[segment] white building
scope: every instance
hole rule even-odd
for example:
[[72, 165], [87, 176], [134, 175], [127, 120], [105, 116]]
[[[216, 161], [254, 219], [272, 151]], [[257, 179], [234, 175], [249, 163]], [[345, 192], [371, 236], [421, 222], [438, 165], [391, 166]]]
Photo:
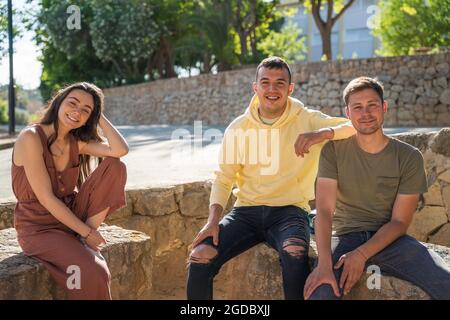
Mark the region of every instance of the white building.
[[[380, 45], [378, 40], [371, 33], [370, 27], [373, 22], [374, 15], [378, 13], [377, 0], [356, 0], [344, 13], [341, 17], [335, 24], [332, 31], [332, 51], [333, 59], [341, 58], [345, 59], [356, 58], [369, 58], [375, 56], [375, 51]], [[298, 0], [281, 0], [280, 7], [298, 7], [297, 14], [291, 18], [302, 31], [302, 35], [307, 37], [305, 43], [308, 49], [307, 58], [308, 61], [319, 61], [322, 56], [322, 43], [320, 33], [316, 25], [313, 17], [311, 13], [307, 14], [304, 7], [300, 5]], [[326, 11], [326, 5], [321, 14], [325, 21]]]

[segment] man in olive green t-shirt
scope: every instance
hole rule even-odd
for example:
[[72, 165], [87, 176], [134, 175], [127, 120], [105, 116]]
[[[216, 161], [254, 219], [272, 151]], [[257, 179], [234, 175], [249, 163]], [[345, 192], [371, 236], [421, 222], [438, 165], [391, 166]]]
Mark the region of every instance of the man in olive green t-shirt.
[[411, 282], [420, 287], [434, 299], [450, 299], [450, 269], [439, 256], [406, 233], [418, 204], [419, 195], [427, 191], [427, 183], [422, 154], [414, 147], [384, 134], [382, 126], [388, 103], [383, 98], [383, 87], [377, 80], [365, 77], [361, 77], [351, 81], [343, 92], [347, 115], [357, 132], [355, 136], [339, 141], [330, 141], [322, 148], [317, 179], [316, 196], [317, 215], [315, 225], [318, 254], [318, 264], [307, 280], [304, 291], [305, 299], [337, 299], [348, 293], [361, 276], [366, 265], [377, 265], [381, 271]]
[[387, 138], [387, 143], [382, 150], [376, 153], [370, 153], [363, 150], [358, 144], [357, 137], [353, 137], [332, 143], [327, 143], [322, 150], [319, 168], [318, 177], [338, 180], [338, 193], [335, 212], [333, 219], [333, 228], [336, 236], [352, 232], [367, 231], [376, 231], [391, 220], [392, 209], [398, 193], [412, 195], [427, 192], [427, 182], [424, 167], [423, 158], [419, 150], [406, 143], [393, 138]]

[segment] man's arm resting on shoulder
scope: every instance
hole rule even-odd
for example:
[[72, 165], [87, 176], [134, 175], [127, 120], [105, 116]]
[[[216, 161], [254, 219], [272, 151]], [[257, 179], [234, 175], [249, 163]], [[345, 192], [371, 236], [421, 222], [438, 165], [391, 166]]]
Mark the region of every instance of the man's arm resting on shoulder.
[[333, 271], [331, 247], [332, 225], [332, 221], [336, 203], [337, 185], [337, 180], [329, 178], [325, 178], [317, 177], [316, 196], [316, 207], [317, 213], [315, 221], [315, 231], [318, 254], [318, 264], [308, 278], [305, 285], [304, 294], [305, 299], [308, 299], [317, 287], [326, 283], [331, 285], [336, 296], [339, 296], [339, 292]]
[[355, 134], [356, 132], [350, 121], [348, 119], [335, 117], [329, 117], [321, 113], [316, 113], [322, 116], [314, 116], [313, 121], [315, 127], [319, 129], [299, 135], [295, 143], [295, 151], [297, 156], [304, 157], [304, 153], [309, 153], [309, 149], [312, 145], [320, 143], [326, 140], [338, 140], [347, 138]]
[[310, 132], [299, 134], [294, 145], [296, 155], [302, 157], [309, 152], [310, 147], [314, 145], [322, 142], [326, 140], [331, 140], [334, 138], [335, 134], [334, 128], [330, 127], [320, 129]]
[[346, 118], [342, 117], [335, 117], [329, 116], [319, 111], [315, 111], [311, 113], [311, 124], [316, 130], [320, 130], [326, 128], [330, 128], [334, 130], [334, 135], [330, 139], [335, 140], [339, 140], [347, 138], [355, 134], [356, 132], [350, 120]]

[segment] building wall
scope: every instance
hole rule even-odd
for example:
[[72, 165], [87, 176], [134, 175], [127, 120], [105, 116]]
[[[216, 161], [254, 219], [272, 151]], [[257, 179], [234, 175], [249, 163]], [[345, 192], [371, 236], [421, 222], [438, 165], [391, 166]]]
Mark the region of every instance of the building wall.
[[[369, 58], [375, 56], [375, 51], [379, 46], [379, 42], [371, 33], [371, 20], [375, 13], [378, 0], [356, 0], [344, 13], [342, 17], [334, 24], [332, 35], [332, 49], [333, 59], [340, 57], [347, 59], [358, 57], [359, 58]], [[298, 1], [288, 1], [283, 2], [283, 6], [287, 7], [298, 8], [297, 14], [290, 19], [302, 30], [302, 36], [307, 37], [308, 50], [307, 61], [320, 61], [322, 56], [322, 40], [318, 29], [311, 14], [306, 13], [304, 7], [298, 4]], [[326, 5], [321, 14], [325, 20], [327, 10]]]

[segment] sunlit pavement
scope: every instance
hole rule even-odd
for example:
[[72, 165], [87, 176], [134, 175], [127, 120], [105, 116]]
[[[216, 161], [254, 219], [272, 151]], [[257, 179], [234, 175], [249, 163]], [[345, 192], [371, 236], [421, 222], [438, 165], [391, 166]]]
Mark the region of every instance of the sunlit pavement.
[[[205, 126], [201, 128], [187, 125], [183, 126], [163, 125], [147, 125], [145, 126], [118, 126], [119, 131], [124, 135], [130, 146], [130, 152], [122, 160], [126, 163], [128, 171], [127, 187], [162, 186], [182, 182], [206, 180], [212, 178], [212, 172], [216, 166], [218, 150], [225, 126]], [[14, 200], [11, 185], [11, 179], [10, 175], [12, 148], [0, 150], [0, 201]], [[405, 132], [424, 132], [437, 131], [441, 128], [386, 128], [385, 131], [389, 134]]]

